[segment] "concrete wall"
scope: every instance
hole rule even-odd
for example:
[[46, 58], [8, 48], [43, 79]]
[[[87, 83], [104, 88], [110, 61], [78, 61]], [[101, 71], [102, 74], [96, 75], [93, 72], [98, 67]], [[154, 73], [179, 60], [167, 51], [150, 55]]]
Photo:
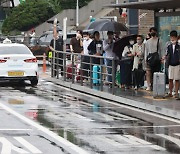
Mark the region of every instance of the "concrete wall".
[[[80, 24], [87, 20], [90, 16], [93, 16], [97, 14], [102, 9], [104, 5], [115, 3], [115, 0], [93, 0], [86, 6], [85, 6], [79, 10], [79, 22]], [[69, 10], [65, 10], [55, 16], [51, 18], [52, 20], [56, 17], [60, 22], [60, 26], [62, 27], [63, 18], [66, 17], [68, 18], [67, 22], [67, 26], [75, 26], [76, 22], [76, 10], [72, 9], [67, 9]], [[35, 28], [37, 37], [38, 36], [41, 35], [43, 32], [49, 30], [49, 29], [52, 25], [45, 22]], [[122, 0], [118, 0], [120, 1]]]

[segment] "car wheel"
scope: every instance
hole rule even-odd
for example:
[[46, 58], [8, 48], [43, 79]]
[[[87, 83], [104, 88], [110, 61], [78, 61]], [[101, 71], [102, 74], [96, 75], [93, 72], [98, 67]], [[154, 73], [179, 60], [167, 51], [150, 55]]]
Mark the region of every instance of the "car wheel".
[[32, 80], [31, 81], [31, 86], [36, 86], [38, 83], [38, 79], [37, 78]]

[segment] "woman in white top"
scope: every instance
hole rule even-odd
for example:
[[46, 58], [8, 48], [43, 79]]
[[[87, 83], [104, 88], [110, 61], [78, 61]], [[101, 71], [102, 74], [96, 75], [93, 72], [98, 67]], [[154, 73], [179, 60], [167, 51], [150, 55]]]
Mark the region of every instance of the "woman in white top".
[[143, 42], [143, 37], [140, 35], [138, 35], [137, 38], [137, 43], [133, 46], [133, 50], [132, 53], [134, 57], [133, 67], [132, 72], [133, 70], [133, 83], [136, 91], [141, 85], [142, 87], [144, 80], [144, 78], [143, 80], [144, 74], [145, 74], [143, 70], [144, 70], [144, 65], [143, 61], [144, 63], [143, 58], [144, 60], [143, 56], [144, 58], [145, 44]]

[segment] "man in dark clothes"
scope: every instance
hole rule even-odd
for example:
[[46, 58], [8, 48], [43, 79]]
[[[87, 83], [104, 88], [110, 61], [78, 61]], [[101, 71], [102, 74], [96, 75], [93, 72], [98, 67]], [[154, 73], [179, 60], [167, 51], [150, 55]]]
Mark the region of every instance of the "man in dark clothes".
[[[98, 57], [98, 56], [102, 56], [103, 54], [103, 47], [102, 43], [103, 44], [102, 40], [100, 40], [100, 33], [97, 31], [95, 31], [94, 34], [94, 39], [90, 44], [88, 47], [89, 53], [89, 55], [94, 55]], [[100, 58], [92, 58], [92, 63], [95, 64], [100, 64]]]
[[63, 76], [63, 53], [56, 52], [59, 51], [63, 52], [61, 51], [63, 51], [63, 41], [62, 37], [58, 36], [56, 36], [55, 45], [55, 50], [54, 47], [54, 39], [51, 40], [50, 45], [49, 47], [52, 52], [53, 50], [53, 52], [55, 55], [55, 70], [56, 70], [54, 75], [56, 76], [57, 74], [57, 68], [58, 64], [61, 70], [61, 76]]
[[70, 42], [70, 48], [71, 52], [76, 53], [81, 53], [83, 49], [82, 50], [83, 45], [82, 40], [82, 31], [80, 31], [78, 30], [76, 34], [76, 37], [73, 37]]

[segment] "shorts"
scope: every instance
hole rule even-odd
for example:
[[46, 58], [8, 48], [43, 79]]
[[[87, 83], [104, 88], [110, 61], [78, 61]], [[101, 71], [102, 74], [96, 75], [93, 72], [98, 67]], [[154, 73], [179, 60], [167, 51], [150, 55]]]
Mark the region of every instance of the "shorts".
[[174, 80], [180, 80], [180, 65], [176, 66], [169, 66], [169, 79]]

